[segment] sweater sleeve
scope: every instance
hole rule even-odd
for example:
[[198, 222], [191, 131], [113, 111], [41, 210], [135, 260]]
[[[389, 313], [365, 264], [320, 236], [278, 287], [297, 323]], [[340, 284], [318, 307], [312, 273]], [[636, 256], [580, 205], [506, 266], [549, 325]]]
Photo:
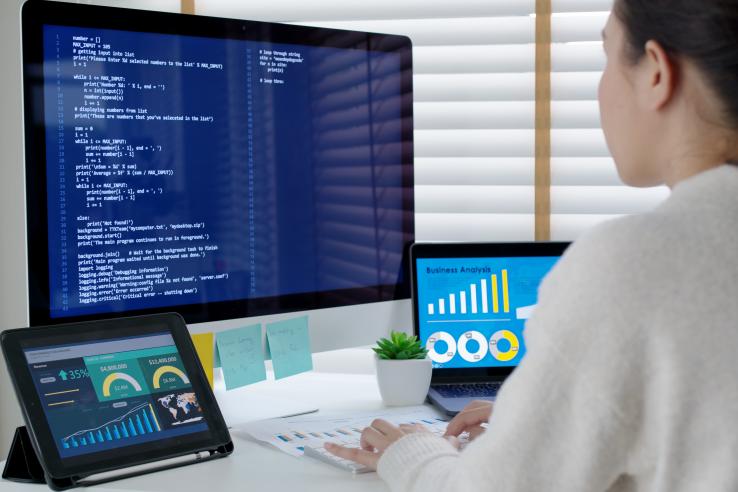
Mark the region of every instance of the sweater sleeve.
[[637, 362], [639, 350], [622, 327], [631, 320], [623, 318], [623, 304], [629, 302], [618, 261], [605, 271], [602, 266], [617, 244], [601, 232], [601, 238], [586, 239], [571, 249], [547, 278], [539, 291], [539, 303], [525, 330], [527, 352], [520, 365], [507, 380], [500, 392], [487, 431], [459, 453], [446, 441], [433, 435], [413, 434], [404, 437], [389, 447], [379, 461], [378, 472], [394, 491], [497, 491], [566, 490], [570, 492], [607, 490], [623, 475], [627, 474], [629, 450], [637, 433], [633, 423], [635, 409], [622, 406], [621, 401], [637, 402]]

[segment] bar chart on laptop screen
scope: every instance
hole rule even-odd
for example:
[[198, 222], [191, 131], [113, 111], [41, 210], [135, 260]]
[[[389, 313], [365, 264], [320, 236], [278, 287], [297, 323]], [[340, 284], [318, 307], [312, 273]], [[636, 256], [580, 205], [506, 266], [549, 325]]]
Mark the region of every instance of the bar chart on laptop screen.
[[523, 333], [525, 323], [532, 313], [537, 302], [537, 291], [541, 281], [557, 261], [559, 257], [515, 257], [511, 258], [426, 258], [417, 260], [418, 314], [420, 337], [427, 349], [434, 366], [440, 368], [488, 367], [507, 367], [517, 365], [525, 352]]

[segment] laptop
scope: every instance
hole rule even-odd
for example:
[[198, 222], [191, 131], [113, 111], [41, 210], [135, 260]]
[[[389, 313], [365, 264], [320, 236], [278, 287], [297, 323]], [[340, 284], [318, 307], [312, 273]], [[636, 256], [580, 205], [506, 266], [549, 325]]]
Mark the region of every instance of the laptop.
[[410, 250], [414, 331], [427, 350], [433, 366], [432, 380], [428, 396], [429, 401], [448, 415], [453, 416], [474, 400], [494, 400], [501, 385], [523, 358], [526, 350], [523, 335], [526, 321], [535, 309], [539, 285], [570, 244], [559, 242], [537, 242], [531, 243], [415, 243]]

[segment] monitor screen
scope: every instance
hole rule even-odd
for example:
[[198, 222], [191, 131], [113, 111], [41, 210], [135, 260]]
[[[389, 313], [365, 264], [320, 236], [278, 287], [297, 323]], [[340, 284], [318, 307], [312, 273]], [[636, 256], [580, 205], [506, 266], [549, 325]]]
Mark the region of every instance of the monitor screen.
[[535, 308], [539, 284], [560, 257], [538, 257], [450, 258], [418, 258], [416, 266], [417, 309], [419, 338], [428, 351], [434, 367], [446, 369], [511, 367], [517, 366], [525, 353], [523, 333], [525, 323]]
[[24, 9], [24, 57], [26, 88], [29, 273], [32, 324], [60, 322], [120, 313], [133, 314], [175, 309], [192, 322], [408, 297], [404, 250], [413, 239], [411, 67], [408, 38], [303, 27], [62, 4], [35, 7], [42, 12], [32, 18]]
[[36, 347], [24, 351], [31, 375], [60, 457], [65, 459], [207, 431], [208, 425], [171, 334], [165, 332], [153, 335], [58, 346]]

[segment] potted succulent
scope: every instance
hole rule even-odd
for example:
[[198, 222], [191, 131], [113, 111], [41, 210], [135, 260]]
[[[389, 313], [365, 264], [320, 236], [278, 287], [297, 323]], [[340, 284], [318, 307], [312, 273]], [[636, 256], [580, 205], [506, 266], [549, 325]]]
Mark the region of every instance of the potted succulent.
[[379, 340], [374, 348], [378, 382], [380, 393], [385, 404], [393, 406], [418, 405], [423, 403], [429, 388], [432, 371], [432, 362], [427, 356], [428, 351], [421, 344], [416, 336], [409, 336], [402, 332], [392, 331], [389, 339], [383, 338]]

